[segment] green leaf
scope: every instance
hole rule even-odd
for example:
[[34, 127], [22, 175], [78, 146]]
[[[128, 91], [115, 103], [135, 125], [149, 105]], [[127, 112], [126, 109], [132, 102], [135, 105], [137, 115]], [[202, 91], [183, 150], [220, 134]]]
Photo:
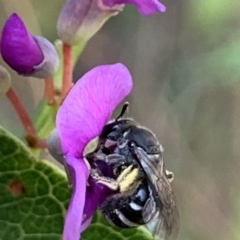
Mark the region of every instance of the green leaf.
[[[36, 159], [22, 142], [10, 133], [5, 130], [0, 125], [0, 219], [0, 240], [54, 240], [61, 239], [62, 231], [64, 222], [64, 218], [70, 197], [71, 191], [68, 185], [66, 175], [60, 169], [46, 161]], [[151, 234], [143, 227], [128, 229], [120, 229], [109, 224], [99, 212], [94, 215], [92, 223], [89, 227], [82, 235], [82, 240], [93, 240], [97, 239], [106, 240], [121, 240], [125, 239], [132, 240], [136, 239], [147, 240], [152, 240]]]
[[62, 230], [64, 221], [64, 217], [70, 196], [70, 191], [65, 174], [47, 161], [38, 161], [33, 157], [28, 149], [23, 145], [21, 141], [0, 127], [0, 215], [0, 240], [15, 240], [19, 239], [30, 240], [54, 240], [61, 239]]
[[127, 229], [119, 228], [115, 226], [109, 224], [105, 219], [100, 212], [97, 212], [94, 216], [92, 223], [82, 235], [82, 240], [113, 240], [153, 240], [153, 238], [149, 231], [144, 227], [133, 228]]

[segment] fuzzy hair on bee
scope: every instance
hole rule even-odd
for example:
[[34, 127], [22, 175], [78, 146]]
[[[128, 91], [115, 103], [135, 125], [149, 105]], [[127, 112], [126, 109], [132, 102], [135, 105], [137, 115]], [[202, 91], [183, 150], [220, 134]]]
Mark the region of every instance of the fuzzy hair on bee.
[[[91, 177], [98, 183], [103, 184], [111, 189], [116, 191], [116, 193], [107, 198], [100, 208], [107, 220], [119, 227], [125, 228], [136, 227], [140, 225], [145, 225], [150, 226], [153, 235], [156, 240], [165, 239], [177, 239], [179, 228], [180, 219], [173, 190], [170, 184], [173, 180], [174, 174], [166, 169], [163, 159], [163, 147], [159, 142], [155, 134], [148, 129], [140, 125], [133, 119], [123, 117], [128, 107], [128, 103], [125, 103], [119, 116], [105, 126], [99, 138], [99, 143], [95, 151], [86, 156], [91, 166]], [[111, 173], [106, 173], [100, 170], [96, 162], [103, 161], [111, 169]]]

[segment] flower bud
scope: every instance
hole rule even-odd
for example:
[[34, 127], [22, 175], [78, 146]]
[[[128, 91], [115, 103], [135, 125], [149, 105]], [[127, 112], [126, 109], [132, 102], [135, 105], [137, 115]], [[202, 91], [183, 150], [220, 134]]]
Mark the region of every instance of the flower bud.
[[118, 14], [123, 8], [123, 4], [116, 4], [113, 6], [109, 7], [103, 4], [101, 0], [66, 0], [66, 2], [62, 9], [59, 17], [57, 26], [58, 34], [60, 38], [63, 42], [68, 44], [73, 45], [81, 43], [86, 43], [103, 25], [109, 18], [113, 16]]
[[4, 67], [0, 65], [0, 96], [4, 95], [9, 89], [11, 85], [11, 77], [9, 73]]
[[57, 69], [59, 62], [58, 55], [53, 45], [46, 39], [42, 37], [32, 35], [26, 27], [24, 23], [18, 15], [15, 13], [10, 16], [6, 22], [2, 31], [1, 41], [1, 45], [0, 45], [2, 57], [4, 60], [10, 67], [21, 75], [30, 76], [41, 78], [45, 78], [53, 75]]

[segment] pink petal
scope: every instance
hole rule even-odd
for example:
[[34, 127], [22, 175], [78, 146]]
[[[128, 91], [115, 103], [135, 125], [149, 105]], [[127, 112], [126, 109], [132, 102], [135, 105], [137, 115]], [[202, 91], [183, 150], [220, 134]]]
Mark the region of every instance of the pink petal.
[[165, 5], [160, 2], [158, 1], [160, 0], [102, 0], [103, 2], [106, 6], [112, 7], [117, 4], [131, 4], [135, 5], [138, 9], [139, 12], [144, 15], [150, 15], [159, 12], [165, 12], [166, 10], [166, 9]]
[[84, 148], [89, 141], [99, 135], [107, 122], [110, 118], [113, 111], [120, 102], [130, 93], [133, 84], [131, 76], [127, 68], [121, 63], [99, 66], [94, 68], [85, 74], [75, 85], [69, 93], [58, 112], [56, 122], [57, 127], [60, 136], [62, 148], [65, 155], [70, 155], [78, 158], [82, 156]]
[[87, 187], [86, 194], [84, 210], [84, 212], [83, 217], [84, 215], [83, 223], [85, 226], [85, 222], [89, 220], [88, 219], [92, 217], [92, 216], [100, 205], [105, 201], [107, 197], [114, 193], [114, 192], [104, 185], [95, 183], [95, 182], [93, 179], [89, 178], [89, 180], [90, 186]]
[[82, 224], [80, 229], [81, 233], [85, 231], [86, 229], [90, 224], [92, 220], [92, 216], [88, 219]]
[[86, 190], [86, 186], [88, 175], [88, 169], [83, 159], [76, 159], [72, 157], [67, 157], [67, 159], [66, 159], [69, 169], [71, 175], [71, 179], [73, 184], [73, 191], [72, 195], [65, 220], [64, 230], [63, 235], [63, 240], [79, 240], [81, 232], [81, 228], [83, 212]]

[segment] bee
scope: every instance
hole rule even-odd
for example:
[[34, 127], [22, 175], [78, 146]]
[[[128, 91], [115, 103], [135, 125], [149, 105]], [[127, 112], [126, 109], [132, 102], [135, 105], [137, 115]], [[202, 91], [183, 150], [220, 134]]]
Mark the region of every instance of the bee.
[[[170, 184], [174, 177], [173, 173], [166, 170], [162, 156], [163, 148], [153, 133], [146, 128], [139, 125], [132, 119], [123, 117], [128, 107], [128, 103], [125, 103], [120, 114], [116, 119], [105, 126], [99, 138], [99, 143], [97, 149], [86, 156], [92, 166], [91, 177], [98, 183], [103, 184], [116, 192], [106, 199], [100, 207], [101, 211], [108, 221], [119, 227], [124, 228], [136, 227], [140, 225], [147, 225], [150, 229], [155, 239], [176, 239], [179, 231], [179, 215], [173, 191]], [[95, 162], [102, 161], [112, 168], [112, 172], [110, 175], [102, 172], [97, 168]]]

